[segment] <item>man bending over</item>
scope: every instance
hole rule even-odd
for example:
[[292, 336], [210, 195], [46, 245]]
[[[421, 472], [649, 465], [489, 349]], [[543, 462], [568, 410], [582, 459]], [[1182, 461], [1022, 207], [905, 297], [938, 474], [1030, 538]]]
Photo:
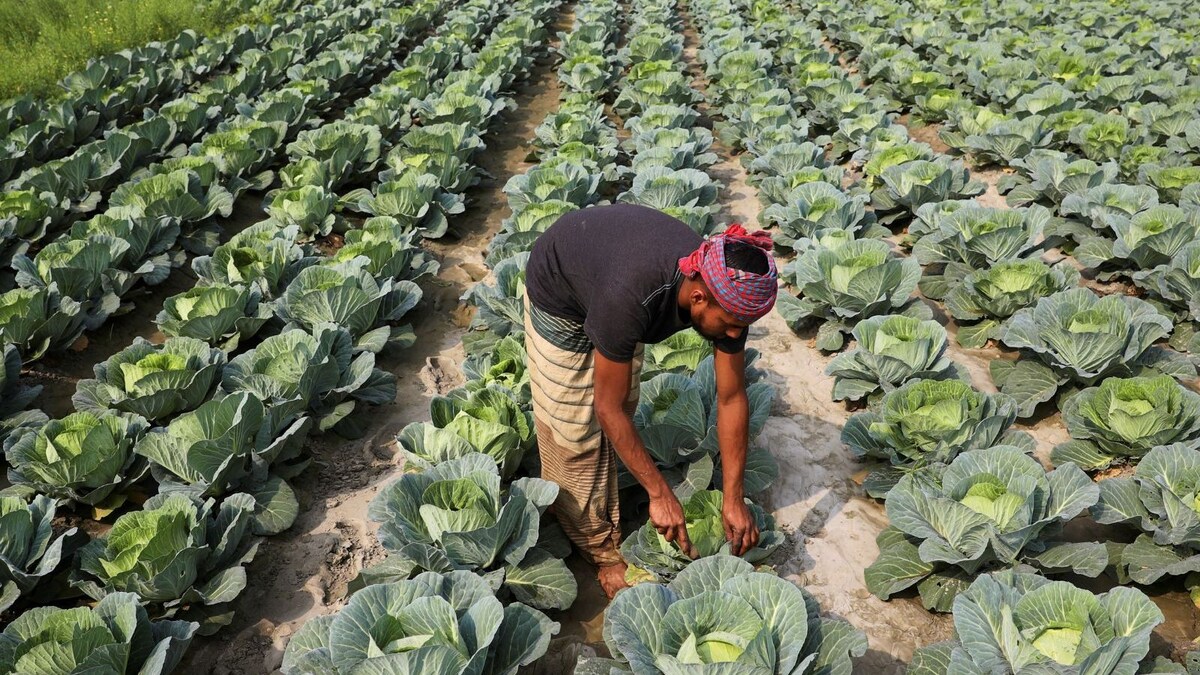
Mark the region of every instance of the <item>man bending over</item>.
[[726, 537], [736, 555], [757, 545], [759, 533], [744, 500], [743, 478], [748, 441], [749, 409], [744, 373], [746, 328], [773, 308], [779, 282], [767, 232], [747, 233], [739, 224], [705, 240], [676, 218], [643, 206], [618, 204], [589, 208], [564, 215], [537, 240], [528, 262], [525, 328], [535, 422], [543, 476], [561, 486], [553, 510], [571, 541], [599, 570], [599, 580], [609, 597], [625, 586], [626, 565], [621, 556], [617, 478], [618, 457], [650, 497], [649, 517], [658, 532], [694, 557], [686, 530], [683, 509], [639, 437], [631, 417], [637, 405], [643, 344], [659, 342], [689, 327], [713, 342], [717, 397], [717, 426], [723, 481], [723, 520]]

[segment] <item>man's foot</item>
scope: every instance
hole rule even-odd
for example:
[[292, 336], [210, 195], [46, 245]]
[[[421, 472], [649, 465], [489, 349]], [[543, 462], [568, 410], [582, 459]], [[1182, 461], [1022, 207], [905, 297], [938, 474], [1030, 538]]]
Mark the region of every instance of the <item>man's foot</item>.
[[598, 578], [604, 592], [610, 599], [614, 597], [616, 593], [622, 589], [630, 587], [625, 580], [625, 576], [628, 566], [624, 561], [613, 564], [599, 567], [598, 574]]

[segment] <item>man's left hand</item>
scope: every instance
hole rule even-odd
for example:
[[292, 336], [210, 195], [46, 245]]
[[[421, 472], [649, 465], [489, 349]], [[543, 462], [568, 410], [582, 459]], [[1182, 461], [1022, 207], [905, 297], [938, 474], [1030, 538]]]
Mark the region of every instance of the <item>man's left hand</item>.
[[726, 539], [731, 545], [731, 550], [734, 555], [740, 556], [757, 546], [759, 539], [759, 530], [746, 503], [741, 499], [733, 499], [725, 498], [723, 502], [722, 516]]

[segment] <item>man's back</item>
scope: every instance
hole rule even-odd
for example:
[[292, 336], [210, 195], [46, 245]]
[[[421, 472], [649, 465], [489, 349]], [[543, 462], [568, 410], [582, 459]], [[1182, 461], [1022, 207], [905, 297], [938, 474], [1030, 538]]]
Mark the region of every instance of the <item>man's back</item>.
[[688, 325], [680, 318], [675, 294], [680, 277], [677, 261], [694, 251], [704, 240], [681, 221], [653, 209], [637, 205], [617, 204], [584, 209], [564, 215], [536, 241], [526, 271], [527, 293], [532, 304], [548, 314], [583, 324], [592, 343], [606, 356], [615, 360], [629, 360], [637, 342], [657, 342]]

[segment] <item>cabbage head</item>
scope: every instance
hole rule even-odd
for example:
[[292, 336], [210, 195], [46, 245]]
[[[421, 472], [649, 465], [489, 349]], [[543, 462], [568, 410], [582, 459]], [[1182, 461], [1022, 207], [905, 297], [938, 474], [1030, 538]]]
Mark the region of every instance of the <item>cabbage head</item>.
[[1114, 544], [1118, 549], [1117, 570], [1124, 584], [1126, 577], [1140, 584], [1152, 584], [1164, 577], [1189, 575], [1184, 582], [1196, 598], [1198, 582], [1195, 573], [1200, 572], [1200, 506], [1195, 498], [1200, 491], [1200, 455], [1192, 445], [1178, 443], [1153, 448], [1141, 459], [1132, 476], [1119, 476], [1100, 481], [1100, 500], [1091, 512], [1095, 520], [1103, 524], [1128, 523], [1142, 532], [1133, 543], [1124, 545]]
[[73, 673], [96, 672], [148, 675], [169, 675], [179, 664], [199, 626], [195, 622], [172, 620], [151, 621], [145, 608], [140, 605], [138, 596], [131, 593], [112, 593], [93, 606], [64, 609], [49, 606], [34, 608], [13, 619], [0, 636], [0, 671], [16, 673]]
[[817, 601], [803, 588], [770, 573], [756, 572], [751, 563], [729, 556], [719, 555], [695, 561], [667, 585], [641, 584], [619, 592], [605, 612], [604, 638], [614, 659], [585, 659], [576, 669], [576, 673], [591, 674], [722, 672], [807, 675], [811, 674], [850, 675], [854, 670], [853, 659], [862, 656], [868, 647], [865, 635], [843, 620], [822, 618]]
[[765, 223], [774, 223], [778, 225], [772, 236], [780, 246], [793, 247], [797, 239], [813, 238], [822, 230], [835, 229], [857, 232], [870, 223], [865, 210], [867, 198], [861, 195], [850, 196], [838, 187], [825, 182], [810, 182], [797, 187], [787, 194], [784, 202], [767, 207], [761, 214], [761, 220]]
[[824, 149], [810, 142], [801, 143], [783, 143], [773, 146], [761, 155], [757, 155], [745, 166], [750, 176], [748, 183], [762, 191], [771, 191], [766, 187], [770, 179], [789, 177], [808, 169], [822, 169], [827, 168]]
[[361, 226], [346, 232], [345, 243], [332, 258], [336, 262], [344, 262], [361, 257], [368, 259], [364, 267], [375, 279], [393, 279], [414, 281], [438, 270], [439, 264], [415, 242], [416, 233], [407, 230], [398, 219], [387, 217], [373, 217], [366, 220]]
[[147, 285], [156, 285], [166, 280], [173, 266], [179, 264], [180, 255], [177, 251], [176, 243], [180, 234], [180, 227], [178, 222], [168, 218], [153, 219], [118, 217], [106, 213], [94, 216], [88, 220], [75, 223], [71, 228], [70, 237], [77, 240], [87, 240], [97, 236], [113, 238], [124, 242], [129, 245], [120, 259], [118, 267], [135, 275]]
[[552, 199], [528, 204], [502, 221], [501, 230], [489, 244], [486, 262], [495, 269], [505, 259], [531, 250], [538, 237], [543, 233], [562, 216], [579, 208], [576, 204], [560, 199]]
[[487, 96], [450, 91], [443, 94], [433, 93], [424, 100], [415, 102], [414, 115], [420, 119], [422, 125], [433, 125], [446, 123], [465, 126], [471, 129], [485, 129], [492, 118], [513, 105], [509, 99], [494, 99]]
[[1102, 162], [1119, 156], [1122, 148], [1134, 140], [1128, 119], [1118, 114], [1109, 114], [1098, 117], [1093, 122], [1080, 124], [1072, 128], [1068, 136], [1068, 142], [1077, 148], [1088, 159], [1098, 162]]
[[931, 318], [928, 307], [912, 298], [921, 274], [920, 264], [914, 258], [902, 258], [893, 254], [887, 242], [879, 240], [852, 240], [834, 248], [817, 245], [803, 252], [795, 261], [784, 268], [783, 277], [800, 291], [799, 298], [783, 293], [779, 299], [779, 312], [795, 330], [812, 320], [821, 322], [817, 337], [817, 347], [825, 351], [836, 351], [844, 347], [844, 334], [851, 332], [856, 322], [870, 317], [900, 312], [923, 319]]
[[703, 95], [692, 88], [689, 77], [683, 73], [671, 70], [654, 73], [640, 78], [628, 77], [613, 104], [613, 111], [625, 118], [638, 114], [655, 105], [669, 104], [688, 105], [694, 104], [703, 99]]
[[178, 169], [170, 172], [149, 176], [140, 180], [124, 183], [113, 192], [108, 201], [110, 207], [117, 207], [112, 213], [118, 217], [171, 218], [186, 223], [197, 223], [214, 216], [227, 217], [232, 213], [235, 198], [229, 191], [215, 183], [206, 187], [198, 174], [188, 169]]
[[443, 123], [434, 125], [426, 124], [410, 129], [401, 137], [399, 147], [405, 149], [393, 151], [408, 156], [423, 154], [449, 155], [465, 161], [470, 159], [476, 152], [485, 148], [485, 145], [476, 129], [457, 124]]
[[261, 303], [262, 295], [257, 286], [244, 286], [220, 284], [197, 286], [181, 294], [168, 298], [156, 318], [156, 322], [162, 332], [169, 336], [188, 337], [201, 340], [213, 346], [229, 351], [235, 350], [240, 342], [253, 336], [272, 315], [270, 304]]
[[37, 241], [46, 236], [47, 229], [61, 218], [69, 206], [69, 202], [58, 197], [52, 192], [29, 189], [7, 190], [0, 196], [0, 228], [8, 230], [11, 237], [33, 241]]
[[115, 593], [134, 593], [142, 604], [151, 606], [150, 612], [156, 616], [185, 618], [194, 617], [200, 624], [199, 634], [209, 635], [230, 622], [234, 614], [227, 607], [245, 588], [247, 581], [245, 565], [252, 561], [260, 541], [250, 533], [255, 501], [247, 494], [228, 495], [218, 506], [212, 499], [202, 502], [178, 493], [161, 493], [146, 501], [142, 509], [121, 515], [106, 535], [91, 541], [78, 552], [79, 568], [71, 583], [97, 601]]
[[532, 205], [554, 200], [568, 202], [578, 208], [592, 203], [598, 196], [600, 175], [589, 173], [585, 167], [563, 161], [539, 164], [524, 174], [515, 175], [507, 181], [503, 189], [508, 199], [509, 207], [515, 215]]
[[61, 351], [71, 346], [83, 332], [86, 316], [81, 303], [60, 294], [56, 285], [52, 283], [49, 287], [29, 288], [15, 288], [0, 295], [0, 343], [17, 347], [27, 363], [39, 359], [49, 351]]
[[239, 117], [235, 118], [229, 128], [206, 135], [205, 140], [196, 147], [200, 155], [212, 158], [220, 169], [222, 176], [241, 177], [251, 180], [263, 188], [269, 185], [273, 176], [269, 173], [265, 176], [250, 176], [270, 168], [276, 157], [276, 151], [283, 143], [288, 134], [288, 125], [283, 121], [265, 122]]
[[647, 167], [634, 176], [630, 189], [617, 196], [617, 202], [636, 204], [661, 210], [684, 207], [712, 207], [716, 202], [721, 185], [704, 172], [696, 169], [671, 169], [664, 167]]
[[320, 185], [306, 185], [274, 191], [264, 207], [272, 222], [279, 228], [295, 227], [303, 237], [300, 241], [307, 241], [329, 235], [333, 230], [338, 217], [334, 213], [338, 198]]
[[1019, 310], [1031, 306], [1040, 299], [1076, 286], [1080, 276], [1077, 270], [1067, 262], [1051, 266], [1037, 259], [1022, 259], [1000, 262], [987, 268], [972, 271], [956, 281], [951, 281], [945, 300], [946, 309], [958, 325], [956, 337], [959, 344], [967, 348], [980, 348], [999, 335], [1006, 320]]
[[450, 429], [437, 427], [427, 422], [414, 422], [404, 427], [396, 438], [400, 452], [404, 459], [403, 469], [407, 472], [418, 472], [425, 471], [452, 459], [458, 459], [471, 454], [476, 454], [477, 450], [465, 439]]
[[512, 336], [508, 336], [498, 341], [489, 351], [468, 356], [463, 362], [462, 371], [468, 381], [464, 387], [468, 393], [492, 386], [497, 386], [509, 390], [522, 408], [528, 407], [531, 403], [530, 374], [527, 368], [527, 355], [523, 340]]
[[891, 525], [878, 535], [880, 556], [864, 573], [868, 589], [882, 600], [916, 584], [926, 609], [948, 612], [955, 598], [977, 574], [993, 568], [1025, 565], [1052, 570], [1067, 568], [1078, 574], [1095, 578], [1107, 567], [1108, 557], [1104, 543], [1067, 543], [1056, 541], [1064, 524], [1096, 504], [1100, 490], [1080, 468], [1068, 463], [1049, 473], [1021, 447], [999, 446], [962, 453], [937, 475], [906, 474], [887, 495], [886, 509]]
[[885, 469], [871, 474], [865, 487], [871, 496], [882, 499], [902, 473], [949, 462], [962, 452], [1004, 444], [1013, 444], [1032, 450], [1032, 439], [1026, 435], [1010, 430], [1017, 413], [1014, 401], [1006, 395], [979, 392], [961, 379], [942, 380], [914, 380], [883, 396], [876, 410], [857, 413], [850, 417], [843, 428], [842, 440], [858, 458], [888, 461], [894, 470]]
[[343, 197], [343, 202], [358, 211], [376, 216], [394, 218], [406, 228], [418, 232], [421, 236], [434, 239], [442, 237], [448, 232], [450, 222], [447, 216], [462, 213], [465, 208], [463, 196], [443, 190], [437, 177], [415, 168], [408, 168], [384, 183], [379, 184], [373, 191], [363, 188], [352, 192]]
[[210, 255], [194, 258], [191, 265], [201, 285], [256, 286], [264, 298], [275, 298], [302, 268], [319, 262], [315, 256], [306, 256], [304, 249], [297, 242], [300, 238], [299, 227], [279, 227], [275, 221], [267, 220], [256, 224], [234, 235], [229, 241], [216, 247]]
[[1101, 164], [1085, 159], [1074, 159], [1068, 154], [1056, 152], [1036, 152], [1023, 159], [1014, 161], [1013, 165], [1027, 175], [1028, 182], [1019, 181], [1007, 191], [1006, 200], [1009, 206], [1018, 207], [1037, 202], [1047, 206], [1055, 206], [1062, 203], [1069, 195], [1082, 195], [1092, 188], [1115, 181], [1117, 172], [1117, 166], [1110, 162]]
[[19, 286], [27, 288], [45, 288], [53, 285], [62, 295], [82, 304], [85, 312], [84, 328], [94, 330], [103, 324], [111, 314], [120, 308], [122, 295], [128, 292], [138, 277], [118, 267], [130, 247], [125, 241], [104, 235], [96, 235], [85, 240], [64, 238], [46, 245], [32, 258], [22, 255], [15, 256], [11, 264], [16, 271], [16, 281]]
[[1168, 203], [1153, 206], [1130, 217], [1113, 216], [1106, 222], [1115, 234], [1115, 240], [1098, 237], [1084, 238], [1073, 253], [1082, 264], [1099, 272], [1097, 278], [1106, 279], [1120, 272], [1137, 278], [1139, 271], [1170, 263], [1186, 245], [1200, 238], [1200, 210], [1189, 212]]
[[938, 228], [922, 237], [914, 245], [913, 254], [923, 266], [941, 265], [940, 273], [928, 272], [921, 283], [922, 292], [927, 296], [938, 299], [944, 298], [953, 283], [975, 270], [987, 269], [1001, 262], [1032, 257], [1038, 252], [1047, 223], [1051, 220], [1051, 212], [1044, 207], [1036, 205], [1026, 208], [1008, 209], [972, 206], [962, 206], [938, 219]]
[[1200, 184], [1200, 167], [1194, 166], [1162, 166], [1148, 165], [1140, 167], [1139, 174], [1139, 182], [1152, 186], [1157, 189], [1160, 196], [1164, 201], [1177, 202], [1181, 200], [1184, 190], [1191, 186]]
[[145, 475], [145, 463], [135, 456], [132, 450], [149, 426], [145, 419], [137, 416], [107, 410], [97, 413], [81, 411], [48, 422], [40, 428], [21, 428], [6, 440], [5, 453], [9, 466], [8, 479], [14, 486], [58, 499], [96, 507], [100, 516], [124, 502], [124, 490]]
[[[60, 528], [57, 534], [54, 525], [56, 509], [54, 500], [44, 495], [35, 495], [29, 500], [16, 496], [0, 496], [0, 611], [8, 611], [24, 596], [27, 600], [38, 586], [60, 572], [69, 570], [73, 552], [87, 541], [87, 535], [76, 527]], [[43, 603], [52, 598], [50, 593], [39, 591], [39, 600]]]
[[998, 121], [980, 134], [970, 135], [965, 138], [966, 152], [981, 164], [991, 163], [1002, 166], [1009, 166], [1017, 159], [1026, 157], [1035, 150], [1047, 147], [1054, 138], [1053, 131], [1047, 127], [1044, 118], [1038, 115], [1031, 115], [1022, 119]]
[[248, 392], [268, 407], [268, 415], [277, 420], [307, 411], [313, 414], [317, 428], [321, 431], [333, 430], [344, 438], [359, 438], [364, 431], [363, 418], [367, 410], [362, 404], [378, 405], [394, 401], [396, 393], [395, 376], [375, 367], [376, 355], [369, 352], [354, 353], [353, 340], [348, 331], [334, 324], [318, 324], [312, 332], [298, 329], [291, 329], [263, 340], [258, 346], [235, 357], [226, 367], [221, 386], [227, 392]]
[[135, 452], [151, 461], [154, 476], [163, 492], [179, 492], [195, 497], [220, 497], [241, 490], [248, 492], [257, 502], [252, 524], [255, 534], [276, 534], [290, 527], [300, 510], [295, 495], [283, 478], [293, 476], [308, 465], [302, 446], [312, 421], [305, 417], [293, 418], [268, 417], [262, 402], [248, 393], [242, 392], [211, 400], [192, 412], [181, 415], [164, 428], [156, 428], [138, 442]]
[[132, 345], [93, 367], [95, 379], [81, 380], [72, 399], [77, 410], [99, 412], [109, 408], [139, 415], [152, 422], [165, 419], [175, 414], [194, 409], [207, 400], [219, 379], [226, 360], [226, 354], [197, 339], [184, 337], [169, 338], [158, 346], [138, 336]]
[[[1182, 321], [1194, 322], [1200, 321], [1200, 242], [1193, 242], [1184, 246], [1167, 264], [1158, 266], [1152, 270], [1143, 270], [1134, 274], [1135, 283], [1140, 287], [1148, 290], [1164, 303], [1168, 310], [1174, 310], [1174, 317], [1177, 322]], [[1181, 324], [1176, 326], [1171, 345], [1186, 351], [1189, 350], [1187, 324]], [[1184, 342], [1177, 347], [1179, 341]]]
[[337, 614], [310, 619], [290, 639], [281, 664], [283, 675], [345, 675], [370, 672], [411, 673], [425, 675], [460, 675], [485, 672], [491, 675], [513, 675], [545, 654], [560, 625], [536, 610], [521, 603], [501, 604], [486, 580], [468, 571], [448, 571], [444, 574], [425, 572], [412, 579], [372, 585], [356, 592]]
[[921, 320], [899, 315], [872, 317], [861, 322], [852, 331], [857, 344], [856, 349], [835, 357], [827, 367], [826, 374], [834, 375], [833, 400], [860, 400], [880, 392], [887, 393], [911, 380], [920, 379], [936, 380], [957, 377], [957, 370], [946, 355], [947, 337], [944, 327], [932, 320]]
[[1152, 630], [1163, 621], [1163, 614], [1147, 596], [1137, 589], [1120, 586], [1098, 596], [1064, 581], [1052, 581], [1035, 574], [1007, 571], [981, 576], [954, 601], [955, 640], [916, 650], [909, 675], [949, 675], [953, 673], [1021, 672], [1087, 673], [1091, 675], [1122, 675], [1139, 672], [1139, 663], [1148, 655]]
[[[845, 171], [840, 166], [822, 167], [805, 167], [784, 175], [761, 177], [756, 181], [751, 180], [751, 184], [756, 184], [760, 203], [764, 209], [779, 204], [785, 204], [788, 200], [788, 195], [797, 188], [810, 183], [823, 182], [835, 186], [842, 185]], [[870, 233], [881, 232], [882, 230], [871, 229]]]
[[469, 354], [490, 349], [497, 339], [511, 334], [523, 335], [524, 317], [525, 270], [529, 253], [518, 253], [494, 265], [491, 272], [496, 284], [478, 283], [466, 292], [462, 299], [477, 308], [476, 314], [471, 323], [471, 330], [464, 338], [464, 346]]
[[1099, 386], [1085, 389], [1067, 400], [1062, 408], [1062, 414], [1073, 439], [1056, 447], [1051, 454], [1051, 461], [1056, 464], [1069, 461], [1089, 470], [1106, 468], [1113, 463], [1125, 459], [1136, 461], [1154, 447], [1177, 443], [1200, 450], [1200, 395], [1185, 387], [1169, 375], [1125, 378], [1111, 377], [1100, 382]]
[[313, 160], [319, 168], [315, 171], [324, 180], [302, 184], [320, 185], [330, 190], [335, 190], [374, 169], [381, 157], [382, 135], [379, 129], [372, 125], [339, 120], [321, 126], [315, 129], [301, 131], [295, 140], [287, 145], [287, 153], [295, 166], [298, 160]]
[[911, 249], [921, 238], [942, 230], [941, 223], [943, 219], [961, 209], [979, 206], [973, 199], [956, 199], [924, 204], [914, 212], [914, 219], [909, 223], [906, 233], [901, 241], [902, 245]]
[[690, 329], [676, 333], [659, 343], [645, 345], [643, 366], [641, 372], [641, 380], [646, 381], [661, 373], [675, 373], [686, 374], [695, 372], [702, 361], [713, 354], [713, 343]]
[[1019, 310], [1006, 322], [998, 337], [1009, 348], [1018, 349], [1034, 357], [1015, 361], [994, 360], [991, 365], [991, 375], [1001, 391], [1016, 399], [1021, 417], [1031, 416], [1037, 404], [1050, 400], [1065, 383], [1089, 385], [1107, 376], [1129, 374], [1132, 369], [1143, 365], [1180, 377], [1195, 376], [1195, 367], [1163, 350], [1152, 348], [1153, 343], [1170, 335], [1172, 323], [1146, 301], [1122, 295], [1098, 296], [1087, 288], [1074, 288], [1040, 299], [1035, 306]]
[[[630, 567], [625, 579], [632, 583], [648, 582], [663, 583], [670, 581], [693, 561], [673, 542], [668, 542], [648, 520], [622, 543], [621, 554]], [[684, 500], [682, 505], [689, 539], [699, 558], [721, 555], [731, 555], [730, 545], [725, 536], [722, 515], [723, 494], [718, 490], [699, 490]], [[768, 558], [785, 540], [784, 534], [776, 528], [774, 518], [759, 506], [747, 500], [750, 511], [760, 532], [760, 540], [755, 548], [744, 553], [741, 557], [750, 563], [758, 563]]]
[[[640, 397], [632, 418], [647, 449], [681, 499], [687, 499], [693, 491], [708, 489], [715, 481], [719, 486], [716, 386], [712, 356], [703, 359], [692, 374], [661, 373], [641, 384]], [[744, 477], [746, 493], [752, 495], [766, 489], [778, 475], [778, 468], [772, 455], [764, 448], [753, 443], [761, 432], [769, 416], [775, 393], [771, 384], [755, 380], [752, 357], [747, 360], [747, 394], [750, 414], [748, 436], [752, 443], [748, 451]], [[637, 481], [623, 471], [618, 474], [621, 487], [631, 487]]]
[[1103, 183], [1089, 189], [1064, 196], [1058, 213], [1063, 217], [1078, 216], [1101, 234], [1108, 236], [1113, 236], [1111, 225], [1115, 218], [1130, 218], [1157, 205], [1159, 201], [1157, 192], [1151, 187], [1143, 185], [1128, 185], [1112, 183]]
[[982, 193], [986, 187], [982, 182], [970, 180], [968, 171], [961, 161], [946, 158], [937, 160], [914, 160], [887, 168], [880, 175], [881, 187], [872, 193], [872, 203], [878, 213], [892, 212], [891, 217], [880, 216], [881, 222], [889, 222], [905, 212], [913, 213], [924, 204], [948, 200], [972, 197]]
[[607, 154], [616, 150], [617, 140], [614, 133], [604, 115], [604, 107], [595, 103], [590, 97], [573, 105], [569, 99], [562, 102], [559, 110], [548, 114], [534, 131], [533, 145], [544, 153], [572, 143], [581, 143], [599, 148]]
[[492, 458], [506, 480], [514, 475], [526, 452], [531, 449], [535, 440], [532, 414], [520, 406], [506, 387], [495, 384], [470, 392], [462, 390], [434, 398], [430, 406], [432, 423], [435, 427], [450, 430], [468, 443], [476, 451]]
[[436, 465], [417, 473], [407, 473], [382, 489], [369, 506], [369, 517], [380, 524], [379, 541], [390, 552], [386, 564], [414, 572], [436, 560], [439, 567], [477, 571], [512, 594], [517, 600], [542, 609], [565, 609], [574, 602], [577, 591], [576, 581], [563, 562], [537, 547], [540, 517], [558, 495], [558, 485], [536, 478], [519, 478], [502, 490], [499, 469], [491, 458], [474, 452]]
[[370, 274], [368, 260], [355, 258], [350, 261], [312, 266], [301, 271], [273, 304], [276, 314], [290, 326], [313, 332], [319, 324], [334, 323], [348, 330], [355, 340], [356, 349], [378, 353], [390, 345], [401, 348], [411, 346], [416, 338], [410, 325], [394, 326], [422, 297], [421, 288], [411, 281], [387, 279], [378, 280]]

